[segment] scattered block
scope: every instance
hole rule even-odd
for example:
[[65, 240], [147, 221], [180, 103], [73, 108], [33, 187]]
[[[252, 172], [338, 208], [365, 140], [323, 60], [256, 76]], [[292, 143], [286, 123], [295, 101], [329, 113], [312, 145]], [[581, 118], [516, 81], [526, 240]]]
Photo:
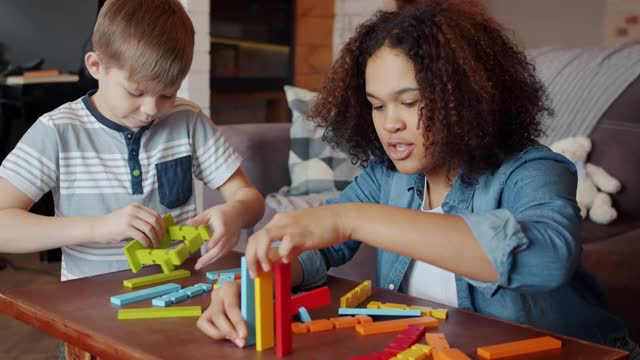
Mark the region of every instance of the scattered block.
[[241, 274], [241, 268], [237, 268], [233, 269], [221, 270], [206, 272], [206, 276], [208, 280], [213, 281], [217, 280], [219, 274], [226, 273]]
[[491, 360], [497, 359], [501, 359], [513, 356], [527, 355], [550, 350], [559, 349], [562, 347], [562, 342], [559, 340], [549, 336], [535, 338], [487, 346], [479, 347], [477, 350], [478, 357]]
[[325, 319], [321, 319], [319, 320], [313, 320], [308, 323], [307, 324], [310, 332], [317, 332], [331, 330], [333, 329], [333, 323], [329, 320]]
[[112, 296], [110, 300], [112, 304], [118, 305], [122, 305], [138, 301], [152, 298], [174, 292], [180, 290], [181, 286], [172, 282], [167, 284], [161, 285], [141, 290], [131, 292], [114, 296]]
[[425, 316], [412, 318], [381, 321], [356, 325], [356, 330], [359, 334], [364, 335], [376, 334], [400, 331], [405, 329], [411, 325], [422, 325], [428, 328], [433, 328], [438, 326], [438, 320], [428, 316]]
[[442, 333], [428, 333], [426, 334], [425, 335], [425, 341], [426, 343], [434, 348], [441, 349], [447, 349], [451, 348], [444, 334]]
[[300, 307], [298, 311], [301, 322], [306, 323], [311, 322], [312, 320], [308, 312], [305, 307]]
[[358, 324], [358, 320], [355, 317], [351, 316], [344, 316], [340, 317], [336, 317], [328, 319], [333, 323], [334, 328], [338, 329], [343, 328], [354, 327]]
[[338, 315], [358, 315], [381, 316], [416, 317], [421, 316], [421, 310], [410, 310], [388, 309], [376, 309], [354, 308], [338, 308]]
[[355, 308], [367, 298], [371, 296], [371, 280], [366, 280], [348, 293], [340, 299], [340, 308]]
[[326, 286], [294, 296], [291, 299], [291, 306], [292, 316], [298, 314], [298, 308], [303, 307], [307, 310], [312, 310], [319, 307], [331, 304], [331, 298], [329, 290], [327, 286]]
[[434, 354], [434, 360], [471, 360], [471, 358], [469, 357], [460, 350], [456, 348], [451, 348], [449, 349], [438, 349]]
[[189, 277], [191, 274], [191, 272], [186, 270], [181, 269], [165, 273], [163, 273], [146, 276], [124, 280], [123, 283], [124, 286], [130, 288], [135, 288], [172, 280]]
[[169, 318], [180, 317], [198, 317], [201, 315], [202, 311], [200, 306], [186, 306], [182, 307], [152, 308], [119, 309], [118, 313], [118, 320], [133, 319]]
[[152, 305], [162, 307], [166, 307], [209, 291], [211, 291], [212, 287], [210, 284], [200, 283], [189, 287], [167, 294], [163, 296], [152, 299]]

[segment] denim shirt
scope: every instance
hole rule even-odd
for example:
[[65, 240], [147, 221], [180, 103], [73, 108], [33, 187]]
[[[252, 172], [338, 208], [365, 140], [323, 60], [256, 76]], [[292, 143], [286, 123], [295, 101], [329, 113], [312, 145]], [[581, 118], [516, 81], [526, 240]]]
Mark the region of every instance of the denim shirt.
[[[498, 273], [498, 282], [482, 282], [455, 275], [459, 308], [615, 347], [626, 338], [623, 322], [608, 313], [606, 296], [594, 277], [581, 266], [580, 216], [575, 197], [577, 180], [575, 166], [564, 157], [542, 146], [534, 146], [507, 158], [496, 171], [474, 177], [471, 185], [465, 185], [458, 176], [441, 206], [444, 213], [462, 217], [472, 232]], [[422, 206], [425, 175], [405, 175], [387, 168], [382, 162], [371, 161], [358, 177], [336, 198], [326, 204], [357, 202], [381, 204], [419, 210]], [[304, 271], [302, 287], [316, 286], [326, 281], [327, 269], [347, 263], [361, 246], [359, 241], [350, 240], [324, 249], [308, 251], [298, 257]], [[377, 267], [377, 286], [402, 292], [401, 284], [412, 259], [378, 248]]]

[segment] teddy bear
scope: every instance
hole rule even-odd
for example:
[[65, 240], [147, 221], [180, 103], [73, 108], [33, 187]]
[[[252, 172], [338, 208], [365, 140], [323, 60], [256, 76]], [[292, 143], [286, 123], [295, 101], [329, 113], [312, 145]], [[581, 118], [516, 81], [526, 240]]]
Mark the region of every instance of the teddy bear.
[[602, 168], [586, 161], [589, 153], [592, 147], [592, 142], [588, 137], [582, 136], [575, 136], [559, 140], [550, 145], [551, 150], [563, 155], [574, 163], [576, 167], [578, 176], [576, 199], [583, 219], [588, 215], [590, 220], [599, 224], [609, 224], [617, 218], [617, 212], [612, 203], [612, 200], [609, 194], [613, 194], [617, 192], [621, 189], [621, 185], [620, 181], [609, 174]]

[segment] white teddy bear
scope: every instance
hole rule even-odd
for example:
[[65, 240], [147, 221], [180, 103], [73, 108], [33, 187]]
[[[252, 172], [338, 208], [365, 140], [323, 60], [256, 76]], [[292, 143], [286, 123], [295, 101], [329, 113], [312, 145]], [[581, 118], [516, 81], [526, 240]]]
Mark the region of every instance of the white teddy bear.
[[583, 136], [570, 137], [557, 141], [550, 146], [552, 150], [565, 156], [575, 164], [577, 170], [578, 178], [576, 199], [583, 219], [588, 215], [593, 222], [601, 224], [608, 224], [617, 218], [617, 211], [613, 208], [610, 194], [616, 193], [621, 189], [621, 185], [620, 181], [608, 174], [605, 170], [598, 166], [586, 162], [589, 153], [592, 147], [591, 139]]

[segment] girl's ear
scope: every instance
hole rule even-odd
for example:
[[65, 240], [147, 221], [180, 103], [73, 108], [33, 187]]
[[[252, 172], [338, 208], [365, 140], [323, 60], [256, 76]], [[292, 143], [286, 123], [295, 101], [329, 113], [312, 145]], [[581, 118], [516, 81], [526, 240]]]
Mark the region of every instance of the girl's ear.
[[97, 80], [103, 76], [105, 72], [105, 66], [101, 61], [99, 55], [95, 52], [88, 52], [85, 56], [84, 61], [85, 59], [85, 65], [91, 75]]

